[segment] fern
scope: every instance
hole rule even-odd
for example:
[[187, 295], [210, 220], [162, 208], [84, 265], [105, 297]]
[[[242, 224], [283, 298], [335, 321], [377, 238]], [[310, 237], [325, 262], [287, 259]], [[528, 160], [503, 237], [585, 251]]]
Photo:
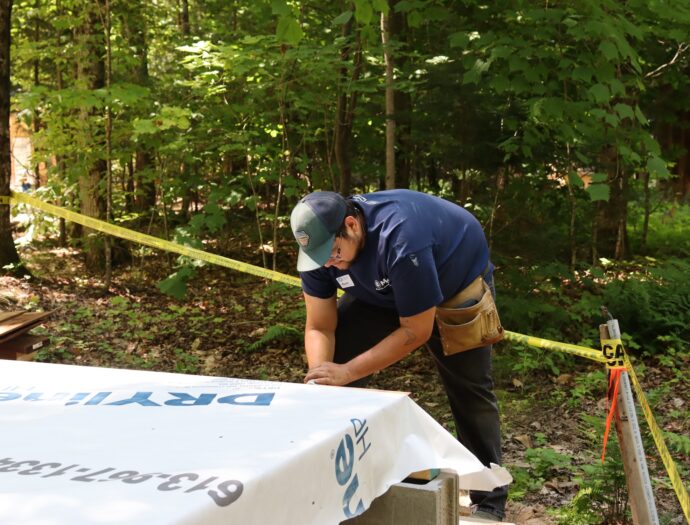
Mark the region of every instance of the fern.
[[288, 342], [293, 342], [302, 336], [302, 331], [291, 326], [279, 323], [275, 325], [270, 326], [260, 339], [246, 347], [247, 351], [253, 352], [258, 350], [268, 343], [275, 341]]
[[686, 456], [690, 456], [690, 437], [672, 432], [666, 430], [664, 433], [665, 440], [671, 450], [678, 453]]

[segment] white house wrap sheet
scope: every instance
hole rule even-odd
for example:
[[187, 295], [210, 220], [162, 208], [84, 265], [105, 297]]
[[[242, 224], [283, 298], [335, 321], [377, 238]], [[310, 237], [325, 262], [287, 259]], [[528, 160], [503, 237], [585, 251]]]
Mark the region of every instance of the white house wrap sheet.
[[414, 471], [430, 468], [451, 468], [459, 474], [461, 487], [487, 490], [510, 482], [510, 475], [501, 467], [486, 468], [404, 393], [139, 371], [8, 361], [0, 361], [0, 525], [19, 525], [180, 524], [189, 525], [323, 525], [336, 524], [367, 509], [373, 499]]

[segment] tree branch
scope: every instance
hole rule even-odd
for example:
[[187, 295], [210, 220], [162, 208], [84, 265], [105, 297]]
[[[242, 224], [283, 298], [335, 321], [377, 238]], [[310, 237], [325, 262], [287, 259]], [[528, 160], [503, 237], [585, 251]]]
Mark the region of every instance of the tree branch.
[[653, 78], [659, 76], [663, 70], [669, 67], [679, 60], [681, 57], [690, 47], [687, 43], [681, 43], [678, 48], [674, 56], [671, 61], [667, 63], [660, 66], [654, 70], [646, 74], [644, 78]]

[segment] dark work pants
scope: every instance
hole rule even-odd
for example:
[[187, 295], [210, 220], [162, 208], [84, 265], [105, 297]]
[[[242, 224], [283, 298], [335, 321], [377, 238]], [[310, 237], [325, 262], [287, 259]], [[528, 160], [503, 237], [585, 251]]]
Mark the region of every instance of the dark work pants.
[[[463, 352], [450, 356], [444, 356], [437, 325], [432, 336], [425, 346], [432, 354], [447, 395], [456, 426], [458, 440], [486, 466], [492, 463], [501, 465], [501, 444], [500, 425], [497, 401], [493, 389], [491, 357], [492, 346], [488, 346]], [[371, 348], [400, 326], [397, 311], [366, 304], [345, 294], [338, 302], [338, 322], [336, 333], [335, 363], [344, 363]], [[503, 519], [508, 487], [500, 487], [490, 492], [470, 491], [471, 502], [479, 509], [488, 511]], [[370, 378], [363, 378], [348, 386], [366, 386]]]

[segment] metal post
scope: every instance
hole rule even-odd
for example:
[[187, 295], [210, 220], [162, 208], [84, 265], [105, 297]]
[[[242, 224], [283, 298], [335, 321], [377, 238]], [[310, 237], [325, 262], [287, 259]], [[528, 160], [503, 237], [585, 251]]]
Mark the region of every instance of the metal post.
[[[635, 525], [659, 525], [658, 517], [637, 417], [633, 396], [627, 371], [621, 373], [615, 413], [616, 426], [626, 477], [633, 520]], [[618, 321], [609, 315], [609, 319], [606, 325], [600, 325], [600, 335], [602, 340], [607, 339], [620, 341], [620, 332]], [[623, 351], [621, 343], [620, 347], [621, 355]]]

